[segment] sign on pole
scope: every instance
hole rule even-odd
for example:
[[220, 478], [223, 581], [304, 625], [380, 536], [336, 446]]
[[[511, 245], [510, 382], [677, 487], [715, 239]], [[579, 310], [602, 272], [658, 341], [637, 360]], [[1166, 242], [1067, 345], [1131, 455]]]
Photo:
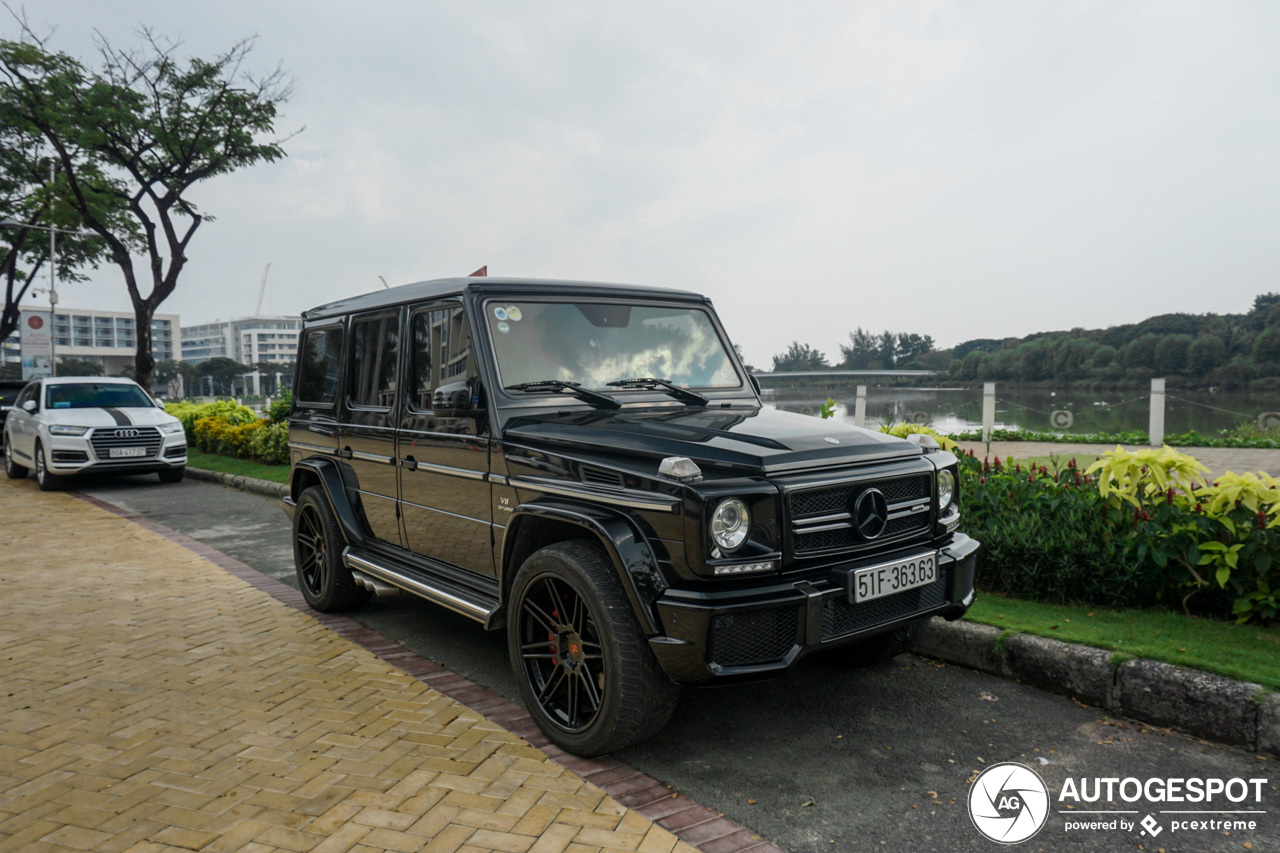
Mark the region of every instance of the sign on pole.
[[48, 312], [22, 311], [20, 316], [22, 376], [24, 380], [47, 377], [51, 375], [51, 361], [53, 349], [53, 329], [52, 314]]

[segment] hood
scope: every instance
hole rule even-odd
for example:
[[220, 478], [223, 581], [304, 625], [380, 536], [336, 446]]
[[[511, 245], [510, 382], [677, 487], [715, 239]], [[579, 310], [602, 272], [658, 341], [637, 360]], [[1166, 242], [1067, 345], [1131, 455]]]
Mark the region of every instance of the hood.
[[151, 407], [122, 407], [120, 408], [84, 408], [48, 409], [44, 413], [52, 422], [69, 425], [95, 427], [153, 426], [165, 423], [176, 423], [178, 419], [157, 408]]
[[901, 439], [834, 421], [767, 408], [683, 408], [675, 409], [629, 409], [562, 412], [521, 416], [509, 421], [504, 432], [506, 439], [530, 444], [545, 443], [583, 447], [611, 454], [622, 453], [652, 457], [685, 456], [697, 461], [754, 469], [766, 474], [920, 456], [922, 452], [916, 445]]

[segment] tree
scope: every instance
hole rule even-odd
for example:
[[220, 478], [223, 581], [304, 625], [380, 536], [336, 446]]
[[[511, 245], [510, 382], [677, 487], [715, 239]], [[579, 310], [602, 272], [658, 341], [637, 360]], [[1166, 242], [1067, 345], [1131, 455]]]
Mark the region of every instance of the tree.
[[199, 372], [201, 377], [210, 380], [211, 393], [215, 395], [221, 394], [230, 395], [234, 393], [236, 381], [244, 374], [251, 372], [251, 368], [232, 359], [225, 357], [215, 357], [199, 364]]
[[1121, 360], [1127, 368], [1150, 369], [1155, 368], [1155, 352], [1161, 338], [1154, 334], [1147, 334], [1129, 342], [1121, 350]]
[[798, 341], [794, 341], [784, 353], [772, 356], [774, 372], [785, 372], [828, 369], [829, 365], [824, 354], [807, 344], [800, 345]]
[[1193, 341], [1188, 350], [1187, 359], [1187, 368], [1190, 373], [1197, 375], [1203, 375], [1221, 366], [1226, 359], [1226, 349], [1221, 339], [1212, 335], [1203, 335]]
[[841, 366], [848, 369], [873, 369], [877, 366], [878, 346], [876, 336], [872, 333], [859, 327], [849, 334], [850, 343], [847, 345], [841, 344], [840, 348], [842, 360]]
[[[177, 286], [191, 239], [208, 217], [190, 196], [197, 183], [252, 165], [282, 158], [284, 138], [262, 139], [273, 134], [278, 107], [289, 98], [292, 82], [280, 67], [259, 78], [242, 69], [255, 40], [245, 38], [211, 59], [178, 59], [178, 45], [143, 29], [139, 48], [117, 48], [99, 35], [100, 70], [92, 73], [70, 55], [49, 51], [23, 20], [23, 42], [0, 40], [0, 68], [6, 112], [40, 134], [53, 151], [68, 179], [71, 202], [82, 221], [106, 243], [112, 261], [120, 268], [134, 308], [137, 346], [135, 374], [141, 385], [149, 388], [154, 361], [151, 351], [152, 315]], [[124, 205], [140, 231], [145, 251], [145, 275], [137, 272], [126, 235], [100, 212], [104, 206]], [[81, 153], [110, 179], [104, 187], [85, 179]], [[149, 278], [149, 291], [144, 293], [142, 279]]]
[[1172, 334], [1164, 337], [1156, 347], [1154, 355], [1156, 372], [1163, 374], [1175, 374], [1187, 371], [1189, 349], [1195, 340], [1189, 335], [1183, 334]]
[[100, 376], [104, 374], [103, 366], [98, 362], [81, 359], [68, 358], [58, 360], [58, 372], [60, 376]]
[[[4, 283], [4, 302], [0, 312], [0, 342], [9, 337], [18, 326], [21, 303], [43, 268], [47, 270], [50, 247], [48, 227], [65, 229], [68, 233], [58, 235], [57, 278], [64, 282], [84, 279], [78, 270], [86, 266], [96, 267], [106, 256], [106, 245], [99, 237], [80, 234], [82, 221], [68, 201], [68, 184], [64, 176], [50, 176], [54, 159], [41, 137], [6, 110], [6, 99], [0, 96], [0, 218], [16, 224], [0, 227], [0, 276]], [[85, 163], [85, 181], [99, 186], [104, 178]], [[100, 210], [103, 219], [119, 223], [121, 210]], [[132, 244], [134, 236], [126, 233]]]
[[1253, 358], [1257, 363], [1273, 365], [1280, 362], [1280, 327], [1274, 326], [1266, 329], [1257, 336], [1253, 348]]

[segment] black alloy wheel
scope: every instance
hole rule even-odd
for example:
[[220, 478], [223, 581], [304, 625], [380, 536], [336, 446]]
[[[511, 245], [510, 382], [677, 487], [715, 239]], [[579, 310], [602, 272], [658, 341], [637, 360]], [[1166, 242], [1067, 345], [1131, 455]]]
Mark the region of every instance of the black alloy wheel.
[[543, 712], [567, 732], [578, 733], [589, 727], [599, 713], [606, 684], [603, 650], [597, 621], [588, 604], [570, 581], [543, 573], [532, 580], [522, 602], [518, 618], [522, 660], [526, 677]]
[[296, 572], [300, 588], [309, 606], [318, 611], [327, 613], [347, 610], [365, 603], [371, 594], [357, 584], [342, 558], [344, 542], [339, 531], [337, 520], [322, 487], [312, 486], [304, 491], [298, 500], [294, 514], [293, 539]]
[[675, 710], [680, 688], [662, 670], [635, 615], [616, 568], [597, 543], [586, 539], [550, 544], [531, 555], [516, 573], [508, 600], [507, 634], [510, 660], [525, 705], [542, 732], [559, 747], [576, 755], [591, 757], [618, 750], [649, 738], [667, 724]]

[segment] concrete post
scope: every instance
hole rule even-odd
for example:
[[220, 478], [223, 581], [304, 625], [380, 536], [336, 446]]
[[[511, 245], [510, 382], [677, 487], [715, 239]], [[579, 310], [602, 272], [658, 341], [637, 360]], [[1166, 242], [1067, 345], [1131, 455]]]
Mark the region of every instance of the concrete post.
[[995, 417], [995, 383], [989, 382], [983, 384], [983, 420], [982, 433], [983, 441], [989, 443], [992, 439]]
[[865, 427], [866, 411], [866, 399], [867, 385], [858, 385], [856, 388], [856, 395], [854, 421], [856, 426], [861, 427]]
[[1150, 446], [1158, 448], [1163, 445], [1165, 422], [1165, 378], [1152, 378], [1151, 384], [1149, 427]]

